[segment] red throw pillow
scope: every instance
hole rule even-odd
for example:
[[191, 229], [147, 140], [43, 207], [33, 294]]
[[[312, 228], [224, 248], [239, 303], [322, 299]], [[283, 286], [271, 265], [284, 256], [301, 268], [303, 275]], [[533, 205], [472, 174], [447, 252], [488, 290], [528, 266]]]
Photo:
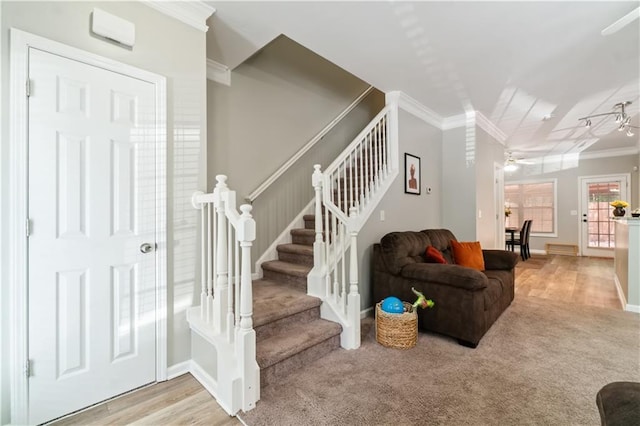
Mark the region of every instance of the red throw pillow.
[[434, 247], [432, 246], [428, 246], [425, 253], [425, 257], [427, 262], [430, 263], [435, 263], [446, 264], [447, 262], [440, 251]]
[[451, 244], [454, 262], [459, 265], [483, 271], [485, 268], [484, 260], [481, 246], [479, 241], [473, 242], [459, 242], [455, 240], [451, 240]]

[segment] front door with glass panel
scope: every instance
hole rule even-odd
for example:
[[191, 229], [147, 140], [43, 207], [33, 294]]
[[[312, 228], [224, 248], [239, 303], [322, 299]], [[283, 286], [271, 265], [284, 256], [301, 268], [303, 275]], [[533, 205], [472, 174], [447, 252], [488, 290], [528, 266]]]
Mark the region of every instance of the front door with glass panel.
[[613, 250], [615, 243], [614, 221], [612, 217], [613, 207], [609, 204], [615, 200], [630, 200], [628, 180], [629, 182], [629, 175], [612, 175], [580, 178], [581, 194], [581, 254], [584, 256], [613, 257]]

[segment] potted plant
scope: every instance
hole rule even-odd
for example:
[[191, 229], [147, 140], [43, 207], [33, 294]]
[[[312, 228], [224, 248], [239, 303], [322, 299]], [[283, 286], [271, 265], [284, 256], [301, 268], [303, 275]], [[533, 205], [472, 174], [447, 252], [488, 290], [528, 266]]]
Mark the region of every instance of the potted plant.
[[634, 217], [640, 217], [640, 208], [637, 208], [633, 210], [631, 214], [633, 218]]
[[614, 207], [613, 214], [616, 217], [621, 217], [625, 215], [625, 208], [629, 205], [626, 201], [620, 200], [615, 200], [609, 204], [613, 207]]

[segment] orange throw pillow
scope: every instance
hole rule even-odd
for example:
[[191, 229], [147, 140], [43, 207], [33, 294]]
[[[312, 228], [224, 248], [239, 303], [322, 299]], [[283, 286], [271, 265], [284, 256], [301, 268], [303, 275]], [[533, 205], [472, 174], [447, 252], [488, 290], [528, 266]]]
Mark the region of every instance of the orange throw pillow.
[[425, 253], [425, 257], [427, 262], [430, 263], [435, 263], [446, 264], [447, 262], [440, 251], [434, 247], [432, 246], [428, 246]]
[[459, 242], [451, 239], [451, 243], [453, 254], [453, 258], [455, 263], [462, 266], [468, 267], [482, 271], [485, 269], [484, 260], [481, 246], [479, 241], [473, 242]]

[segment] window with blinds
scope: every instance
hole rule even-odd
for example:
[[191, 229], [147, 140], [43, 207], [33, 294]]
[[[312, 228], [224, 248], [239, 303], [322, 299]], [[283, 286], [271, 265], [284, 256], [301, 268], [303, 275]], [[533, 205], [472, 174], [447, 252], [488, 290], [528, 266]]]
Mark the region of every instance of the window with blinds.
[[511, 212], [506, 221], [506, 227], [521, 227], [525, 220], [532, 220], [531, 229], [531, 233], [540, 234], [547, 234], [551, 235], [556, 233], [556, 180], [546, 180], [542, 181], [517, 183], [511, 183], [505, 184], [505, 209], [508, 208]]

